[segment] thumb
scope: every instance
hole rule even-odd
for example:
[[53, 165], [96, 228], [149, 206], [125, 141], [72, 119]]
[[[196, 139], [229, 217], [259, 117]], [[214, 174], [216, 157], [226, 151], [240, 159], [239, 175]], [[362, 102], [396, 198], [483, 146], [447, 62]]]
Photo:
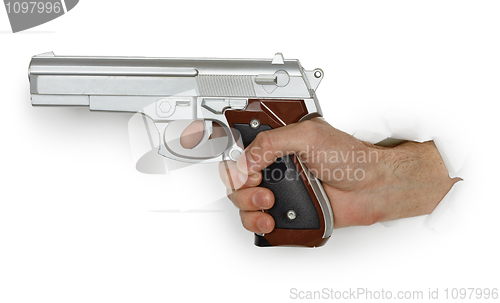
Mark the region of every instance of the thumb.
[[308, 120], [303, 122], [291, 124], [286, 126], [267, 131], [260, 132], [255, 139], [244, 151], [237, 161], [237, 166], [240, 171], [245, 174], [250, 174], [257, 173], [266, 167], [275, 162], [278, 157], [282, 157], [291, 154], [299, 155], [307, 150], [307, 146], [312, 143], [311, 140], [315, 140], [319, 124], [313, 120]]

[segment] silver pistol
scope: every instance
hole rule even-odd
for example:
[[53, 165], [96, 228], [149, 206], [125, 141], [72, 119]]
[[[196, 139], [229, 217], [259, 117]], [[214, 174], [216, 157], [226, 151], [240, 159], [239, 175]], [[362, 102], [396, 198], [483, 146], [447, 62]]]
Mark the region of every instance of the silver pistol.
[[[160, 141], [159, 154], [174, 160], [197, 163], [231, 160], [235, 161], [247, 146], [254, 140], [258, 133], [322, 115], [315, 92], [324, 75], [321, 69], [305, 70], [298, 60], [284, 59], [280, 52], [271, 59], [159, 58], [125, 57], [82, 57], [56, 56], [51, 52], [32, 57], [29, 70], [31, 101], [35, 106], [88, 106], [91, 111], [111, 111], [140, 113], [150, 118], [158, 130]], [[262, 171], [263, 180], [260, 186], [270, 189], [275, 194], [275, 205], [267, 212], [275, 219], [275, 228], [270, 234], [255, 234], [255, 244], [259, 246], [277, 246], [282, 245], [315, 247], [324, 245], [331, 235], [334, 223], [331, 206], [320, 182], [295, 155], [282, 157]], [[204, 130], [200, 142], [193, 148], [183, 148], [179, 141], [179, 136], [172, 135], [175, 121], [203, 120]], [[218, 141], [217, 146], [207, 144], [215, 126], [225, 133], [225, 141]]]

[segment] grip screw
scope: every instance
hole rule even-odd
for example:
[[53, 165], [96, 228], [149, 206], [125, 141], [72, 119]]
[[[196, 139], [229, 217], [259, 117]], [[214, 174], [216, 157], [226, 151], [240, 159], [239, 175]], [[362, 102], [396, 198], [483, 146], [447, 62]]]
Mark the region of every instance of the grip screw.
[[297, 215], [295, 211], [293, 210], [289, 210], [287, 213], [287, 215], [288, 219], [292, 220], [296, 219]]
[[254, 129], [258, 128], [260, 125], [260, 121], [257, 119], [252, 119], [250, 122], [250, 127]]

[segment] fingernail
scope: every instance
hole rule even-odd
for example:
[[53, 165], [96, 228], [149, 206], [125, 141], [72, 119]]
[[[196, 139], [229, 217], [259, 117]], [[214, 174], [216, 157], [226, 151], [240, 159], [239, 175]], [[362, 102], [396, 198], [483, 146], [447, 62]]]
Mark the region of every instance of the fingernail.
[[253, 171], [256, 169], [257, 165], [253, 159], [252, 158], [249, 152], [245, 151], [238, 159], [237, 161], [237, 165], [238, 167], [241, 171], [249, 173], [253, 172], [254, 173], [258, 171]]
[[253, 196], [252, 201], [255, 206], [261, 209], [267, 209], [270, 207], [270, 203], [268, 195], [260, 191], [259, 191]]
[[257, 223], [257, 227], [259, 228], [262, 233], [266, 233], [269, 232], [269, 220], [265, 218], [260, 218]]

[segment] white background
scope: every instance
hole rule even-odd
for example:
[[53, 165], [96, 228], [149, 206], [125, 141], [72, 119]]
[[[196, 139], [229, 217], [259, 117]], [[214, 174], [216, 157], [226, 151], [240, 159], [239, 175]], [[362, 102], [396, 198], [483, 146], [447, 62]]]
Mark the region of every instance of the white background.
[[[500, 5], [495, 1], [147, 1], [134, 2], [86, 0], [55, 21], [12, 35], [5, 11], [0, 12], [1, 161], [0, 210], [0, 302], [198, 302], [210, 299], [230, 302], [282, 302], [290, 300], [290, 289], [307, 290], [365, 288], [372, 290], [419, 290], [440, 289], [440, 298], [444, 298], [444, 288], [475, 287], [500, 288], [498, 231], [499, 202], [496, 180], [498, 169], [498, 104], [500, 100]], [[380, 114], [395, 108], [409, 112], [417, 109], [433, 118], [433, 126], [450, 129], [473, 149], [465, 165], [469, 168], [467, 211], [447, 232], [438, 233], [425, 226], [423, 218], [406, 219], [389, 228], [380, 224], [336, 230], [327, 245], [318, 249], [258, 248], [253, 245], [253, 235], [241, 227], [237, 210], [225, 197], [217, 178], [175, 180], [190, 186], [191, 191], [178, 191], [167, 176], [147, 175], [136, 172], [127, 131], [129, 114], [96, 113], [84, 108], [35, 108], [30, 105], [27, 71], [31, 55], [49, 51], [62, 55], [270, 58], [278, 50], [287, 58], [298, 58], [306, 69], [322, 68], [326, 75], [317, 92], [327, 120], [337, 128], [353, 133]], [[197, 203], [200, 183], [221, 190], [221, 200], [186, 212], [178, 212], [184, 203]]]

